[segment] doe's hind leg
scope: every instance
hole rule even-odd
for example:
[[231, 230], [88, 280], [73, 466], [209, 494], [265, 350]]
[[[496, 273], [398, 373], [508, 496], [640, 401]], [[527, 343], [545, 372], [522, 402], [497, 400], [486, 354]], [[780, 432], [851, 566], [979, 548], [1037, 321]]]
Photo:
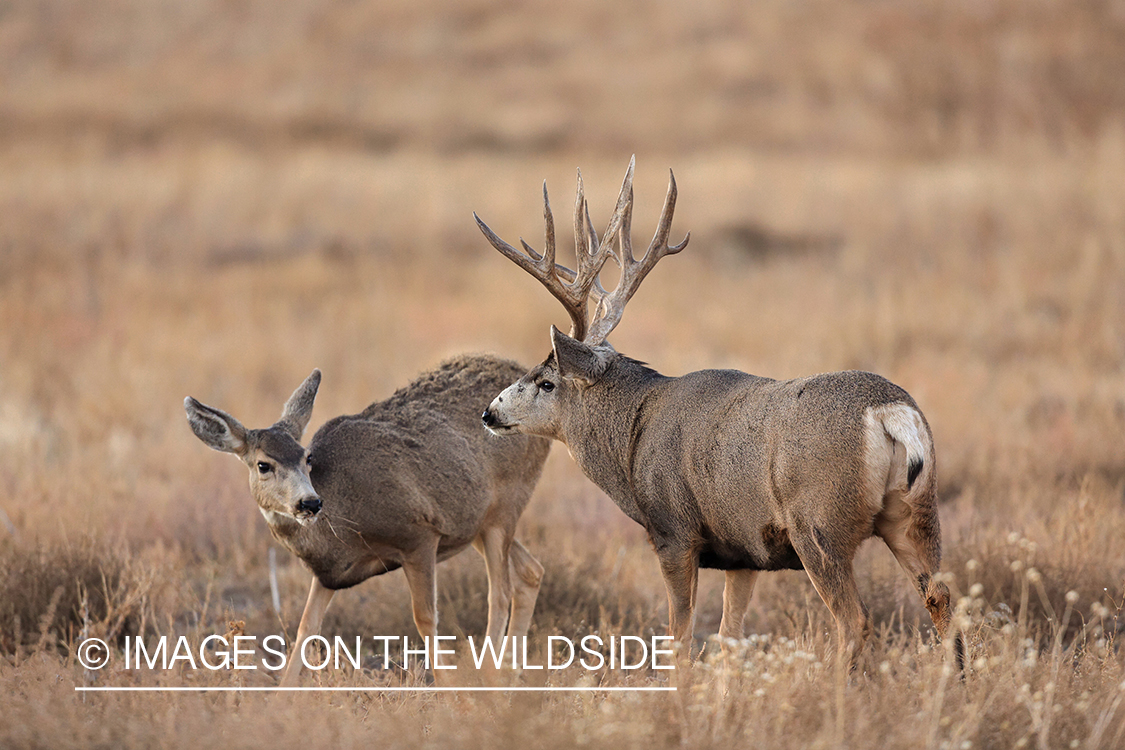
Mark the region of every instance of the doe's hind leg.
[[508, 635], [519, 637], [526, 636], [530, 626], [534, 609], [544, 572], [544, 568], [518, 540], [513, 538], [509, 552], [513, 590]]
[[499, 526], [493, 526], [482, 530], [472, 544], [485, 559], [488, 584], [488, 616], [486, 635], [491, 638], [493, 643], [499, 642], [508, 624], [509, 610], [512, 601], [513, 587], [510, 572], [509, 552], [512, 539], [507, 529]]

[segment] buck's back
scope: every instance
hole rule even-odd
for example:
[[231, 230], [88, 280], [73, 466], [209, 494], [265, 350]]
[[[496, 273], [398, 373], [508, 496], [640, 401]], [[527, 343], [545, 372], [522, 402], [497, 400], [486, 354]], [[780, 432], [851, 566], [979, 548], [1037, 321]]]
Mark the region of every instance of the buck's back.
[[[858, 496], [863, 478], [864, 413], [868, 407], [899, 402], [915, 405], [906, 391], [877, 375], [856, 371], [837, 372], [781, 382], [731, 370], [705, 370], [664, 381], [660, 398], [650, 403], [648, 417], [635, 445], [634, 482], [642, 508], [648, 498], [672, 496], [674, 504], [691, 512], [671, 514], [676, 523], [688, 518], [721, 547], [763, 537], [763, 529], [773, 524], [782, 529], [793, 504], [811, 496], [827, 505], [841, 497]], [[654, 516], [649, 521], [658, 525], [664, 520]], [[753, 551], [768, 556], [769, 550]], [[660, 511], [652, 505], [650, 515]]]

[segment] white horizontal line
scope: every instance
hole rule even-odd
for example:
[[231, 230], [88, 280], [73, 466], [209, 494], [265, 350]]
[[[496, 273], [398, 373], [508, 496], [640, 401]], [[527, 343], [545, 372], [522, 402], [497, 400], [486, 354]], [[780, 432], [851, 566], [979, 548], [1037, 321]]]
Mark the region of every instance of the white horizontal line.
[[609, 687], [529, 687], [525, 686], [513, 687], [421, 687], [399, 686], [375, 687], [241, 687], [225, 686], [203, 687], [101, 686], [82, 687], [76, 685], [75, 692], [663, 692], [676, 691], [677, 687], [625, 687], [621, 686]]

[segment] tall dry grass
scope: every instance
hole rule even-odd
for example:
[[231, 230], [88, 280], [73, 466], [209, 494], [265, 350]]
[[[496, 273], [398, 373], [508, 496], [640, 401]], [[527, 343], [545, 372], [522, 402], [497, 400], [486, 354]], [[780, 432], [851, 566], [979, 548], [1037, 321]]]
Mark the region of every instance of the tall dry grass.
[[[1125, 587], [1125, 149], [1125, 16], [1119, 3], [726, 3], [507, 3], [105, 2], [61, 1], [0, 7], [0, 602], [0, 743], [12, 747], [375, 744], [402, 746], [1120, 747], [1125, 740], [1121, 610]], [[280, 613], [269, 604], [268, 533], [246, 493], [244, 469], [197, 444], [179, 406], [189, 393], [263, 425], [314, 366], [326, 373], [313, 423], [360, 409], [452, 352], [488, 349], [532, 363], [547, 352], [547, 327], [560, 313], [540, 288], [486, 247], [470, 219], [474, 209], [503, 236], [540, 237], [540, 183], [545, 177], [562, 218], [580, 165], [596, 222], [604, 222], [629, 155], [637, 153], [637, 242], [656, 217], [670, 165], [681, 187], [674, 231], [693, 231], [690, 248], [652, 273], [613, 339], [617, 348], [674, 375], [703, 367], [736, 367], [777, 378], [859, 366], [906, 386], [926, 412], [937, 441], [946, 563], [970, 654], [964, 682], [949, 672], [948, 644], [935, 646], [908, 581], [878, 542], [862, 547], [855, 569], [879, 632], [850, 680], [833, 664], [830, 616], [801, 572], [762, 576], [742, 641], [726, 661], [713, 640], [674, 694], [559, 694], [75, 695], [76, 685], [270, 684], [266, 674], [127, 673], [117, 661], [95, 675], [74, 661], [82, 637], [185, 635], [194, 645], [239, 621], [247, 634], [295, 633], [309, 574], [283, 555], [278, 570]], [[532, 636], [661, 632], [666, 624], [663, 584], [644, 536], [556, 450], [522, 524], [521, 536], [547, 569]], [[405, 582], [393, 574], [337, 596], [324, 632], [343, 635], [412, 635]], [[440, 567], [442, 633], [480, 634], [486, 613], [483, 564], [469, 552]], [[418, 671], [384, 670], [370, 653], [364, 667], [307, 678], [331, 685], [422, 684]], [[696, 632], [713, 634], [721, 614], [721, 574], [703, 571]], [[662, 673], [595, 675], [604, 684], [661, 684]], [[586, 676], [564, 669], [552, 682], [573, 685]]]

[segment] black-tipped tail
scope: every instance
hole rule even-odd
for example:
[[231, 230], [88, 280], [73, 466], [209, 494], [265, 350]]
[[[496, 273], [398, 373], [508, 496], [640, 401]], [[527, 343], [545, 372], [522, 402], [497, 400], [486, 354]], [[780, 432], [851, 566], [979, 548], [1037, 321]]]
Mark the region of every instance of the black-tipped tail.
[[919, 457], [913, 457], [908, 466], [908, 489], [912, 488], [915, 481], [920, 474], [924, 466], [924, 461]]

